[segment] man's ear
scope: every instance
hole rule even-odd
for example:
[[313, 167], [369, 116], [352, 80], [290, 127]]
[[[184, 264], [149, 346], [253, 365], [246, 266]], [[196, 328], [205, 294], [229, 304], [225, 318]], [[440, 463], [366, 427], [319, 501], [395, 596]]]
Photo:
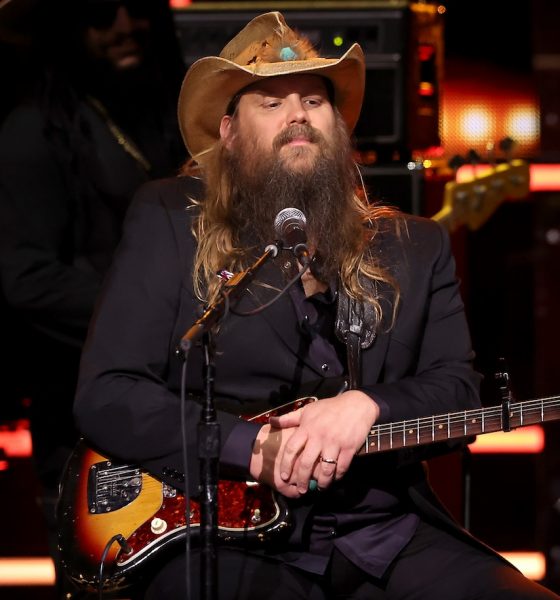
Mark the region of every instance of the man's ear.
[[224, 115], [221, 120], [220, 125], [220, 137], [224, 143], [225, 147], [230, 150], [230, 148], [233, 136], [232, 129], [232, 116], [228, 115]]

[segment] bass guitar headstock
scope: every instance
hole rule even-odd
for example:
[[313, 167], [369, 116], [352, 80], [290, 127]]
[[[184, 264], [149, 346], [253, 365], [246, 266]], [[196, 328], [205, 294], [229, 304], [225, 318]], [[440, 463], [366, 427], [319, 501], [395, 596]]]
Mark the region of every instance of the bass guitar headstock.
[[518, 159], [511, 159], [504, 163], [481, 165], [464, 165], [457, 169], [456, 180], [446, 183], [444, 190], [444, 196], [441, 210], [431, 218], [446, 225], [449, 231], [454, 231], [463, 224], [471, 230], [477, 230], [490, 218], [503, 202], [510, 200], [522, 199], [528, 195], [529, 191], [530, 176], [529, 165], [526, 161]]

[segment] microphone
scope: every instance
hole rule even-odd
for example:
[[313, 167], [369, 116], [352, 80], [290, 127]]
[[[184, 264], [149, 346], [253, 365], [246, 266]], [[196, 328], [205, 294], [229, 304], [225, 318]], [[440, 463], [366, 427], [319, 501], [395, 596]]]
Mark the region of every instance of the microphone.
[[283, 248], [292, 250], [298, 261], [304, 266], [308, 265], [310, 261], [310, 255], [306, 244], [307, 240], [306, 230], [306, 218], [302, 211], [296, 208], [283, 208], [276, 216], [274, 222], [275, 233], [282, 243]]

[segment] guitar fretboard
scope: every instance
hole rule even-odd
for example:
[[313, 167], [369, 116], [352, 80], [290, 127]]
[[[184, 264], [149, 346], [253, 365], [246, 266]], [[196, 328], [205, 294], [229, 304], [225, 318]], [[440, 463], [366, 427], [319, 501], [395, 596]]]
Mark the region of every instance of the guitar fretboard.
[[[436, 442], [467, 437], [504, 430], [507, 425], [504, 421], [502, 405], [420, 418], [398, 422], [376, 425], [371, 430], [364, 446], [358, 454], [381, 452], [408, 447], [430, 444]], [[513, 429], [539, 423], [560, 419], [560, 395], [536, 400], [511, 403], [509, 413], [509, 427]]]

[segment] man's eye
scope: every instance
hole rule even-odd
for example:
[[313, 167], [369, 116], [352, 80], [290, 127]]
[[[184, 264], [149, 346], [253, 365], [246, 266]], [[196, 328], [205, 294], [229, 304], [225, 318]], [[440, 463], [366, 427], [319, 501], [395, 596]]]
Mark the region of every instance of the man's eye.
[[318, 106], [322, 104], [322, 102], [321, 98], [313, 97], [311, 98], [306, 98], [305, 100], [306, 104], [310, 105], [311, 106]]
[[275, 108], [279, 106], [281, 104], [279, 100], [271, 100], [264, 103], [265, 108]]

